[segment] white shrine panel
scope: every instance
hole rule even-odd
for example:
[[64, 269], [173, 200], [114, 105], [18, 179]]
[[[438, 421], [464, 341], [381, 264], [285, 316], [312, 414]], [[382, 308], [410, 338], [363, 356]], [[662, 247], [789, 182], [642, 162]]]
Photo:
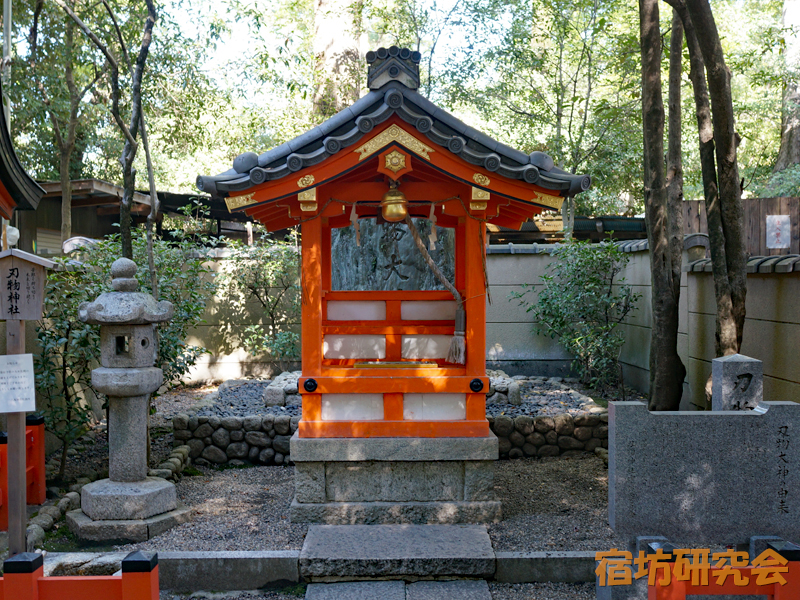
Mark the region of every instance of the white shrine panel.
[[325, 359], [383, 359], [386, 355], [386, 341], [384, 336], [380, 335], [325, 335], [323, 342], [323, 354]]
[[455, 316], [457, 305], [455, 301], [403, 301], [401, 304], [401, 320], [420, 320], [424, 321], [433, 320], [455, 320]]
[[466, 394], [451, 393], [417, 394], [408, 394], [404, 395], [404, 407], [403, 412], [404, 420], [466, 420]]
[[329, 301], [327, 304], [327, 320], [342, 321], [357, 321], [362, 320], [373, 321], [386, 319], [386, 303], [383, 301]]
[[402, 343], [401, 356], [405, 359], [442, 359], [446, 358], [449, 350], [451, 340], [453, 336], [443, 335], [407, 335], [402, 337]]
[[341, 421], [382, 420], [384, 415], [383, 394], [321, 394], [321, 417], [323, 421]]

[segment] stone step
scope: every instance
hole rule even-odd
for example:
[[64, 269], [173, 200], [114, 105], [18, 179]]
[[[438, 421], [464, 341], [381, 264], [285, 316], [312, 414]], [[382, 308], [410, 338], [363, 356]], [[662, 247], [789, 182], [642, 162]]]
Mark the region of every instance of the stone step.
[[368, 582], [320, 583], [316, 583], [308, 585], [305, 596], [305, 600], [406, 600], [405, 584], [401, 581], [370, 581]]
[[495, 557], [486, 527], [482, 525], [315, 525], [309, 527], [300, 556], [300, 575], [308, 581], [343, 581], [369, 578], [440, 577], [488, 578], [493, 576], [495, 569]]
[[330, 583], [313, 583], [308, 586], [305, 597], [306, 600], [466, 600], [491, 600], [491, 595], [486, 580], [456, 580], [454, 581], [423, 581], [407, 584], [400, 581], [373, 581]]

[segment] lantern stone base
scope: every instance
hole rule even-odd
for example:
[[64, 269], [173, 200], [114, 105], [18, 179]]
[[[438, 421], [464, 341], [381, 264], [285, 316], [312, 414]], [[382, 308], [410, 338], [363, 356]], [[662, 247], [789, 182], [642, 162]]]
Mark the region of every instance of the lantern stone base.
[[104, 479], [85, 485], [81, 491], [81, 509], [67, 513], [66, 518], [69, 528], [81, 541], [94, 543], [105, 542], [138, 542], [147, 540], [190, 519], [190, 510], [178, 503], [175, 485], [157, 477], [149, 477], [141, 481], [133, 482], [121, 482]]
[[84, 486], [81, 491], [81, 506], [84, 513], [93, 520], [117, 520], [144, 519], [174, 510], [177, 505], [177, 497], [175, 485], [163, 479], [154, 477], [148, 477], [141, 481], [131, 482], [120, 482], [107, 479], [99, 480]]
[[488, 523], [500, 521], [501, 505], [494, 496], [494, 462], [498, 456], [498, 440], [494, 435], [484, 438], [300, 438], [296, 432], [291, 441], [291, 455], [295, 465], [295, 497], [290, 508], [291, 521], [329, 524], [456, 523]]
[[177, 507], [170, 511], [144, 519], [110, 520], [93, 520], [85, 514], [80, 509], [68, 512], [66, 516], [66, 522], [71, 532], [83, 542], [94, 543], [123, 543], [142, 542], [158, 535], [173, 527], [189, 521], [191, 517], [189, 508], [179, 503]]

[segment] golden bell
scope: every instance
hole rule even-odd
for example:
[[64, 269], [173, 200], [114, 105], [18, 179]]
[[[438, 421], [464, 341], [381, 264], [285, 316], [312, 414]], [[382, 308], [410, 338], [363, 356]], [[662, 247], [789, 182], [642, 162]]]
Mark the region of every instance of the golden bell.
[[404, 194], [394, 184], [383, 196], [381, 201], [382, 213], [383, 218], [389, 222], [396, 222], [403, 221], [407, 214], [407, 200]]

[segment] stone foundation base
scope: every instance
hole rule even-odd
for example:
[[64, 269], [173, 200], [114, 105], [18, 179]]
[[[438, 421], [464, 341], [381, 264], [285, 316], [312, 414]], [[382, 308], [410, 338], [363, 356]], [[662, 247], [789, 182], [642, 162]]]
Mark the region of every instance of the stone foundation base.
[[93, 520], [80, 510], [69, 511], [66, 515], [66, 521], [70, 531], [78, 537], [82, 542], [99, 543], [121, 543], [142, 542], [156, 536], [173, 527], [189, 521], [190, 517], [190, 509], [180, 504], [173, 510], [144, 519], [114, 520]]
[[488, 523], [500, 521], [501, 507], [494, 494], [494, 462], [498, 456], [498, 440], [494, 435], [484, 438], [300, 438], [296, 433], [291, 440], [291, 454], [295, 463], [295, 496], [290, 511], [291, 521], [327, 524], [421, 524]]

